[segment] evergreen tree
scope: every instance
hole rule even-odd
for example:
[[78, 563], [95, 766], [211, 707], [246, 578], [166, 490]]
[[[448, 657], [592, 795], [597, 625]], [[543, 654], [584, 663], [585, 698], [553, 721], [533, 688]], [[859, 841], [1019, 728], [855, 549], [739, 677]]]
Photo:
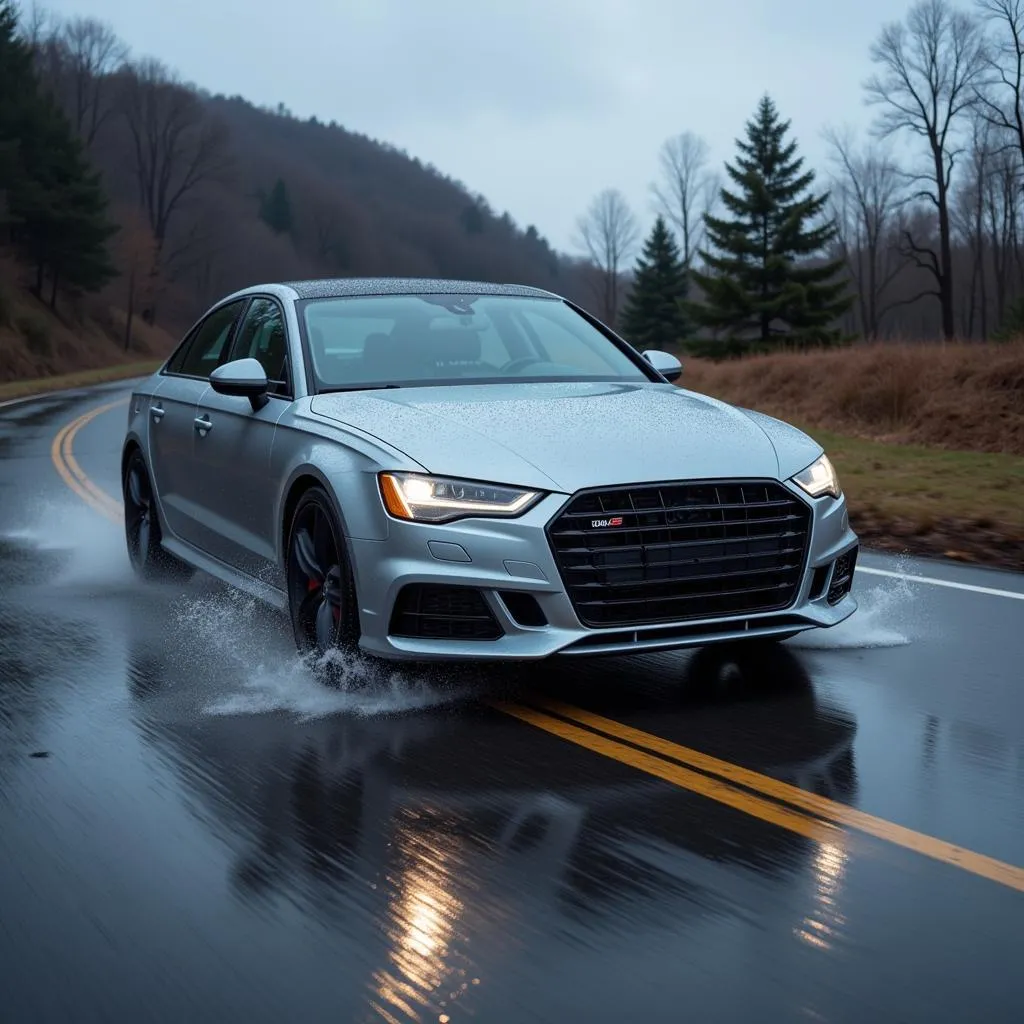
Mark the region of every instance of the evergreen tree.
[[738, 191], [721, 190], [721, 199], [730, 218], [706, 216], [707, 232], [715, 252], [702, 252], [705, 270], [691, 272], [705, 295], [704, 303], [689, 306], [699, 323], [724, 332], [731, 341], [750, 339], [751, 334], [761, 348], [781, 340], [802, 345], [838, 341], [842, 334], [832, 325], [851, 304], [844, 281], [835, 279], [843, 265], [841, 260], [810, 263], [833, 239], [836, 227], [830, 222], [814, 226], [828, 202], [828, 192], [816, 195], [809, 191], [815, 176], [812, 170], [803, 171], [803, 158], [796, 155], [797, 142], [785, 140], [791, 123], [781, 121], [773, 101], [765, 95], [754, 118], [746, 124], [746, 139], [736, 141], [740, 153], [735, 164], [725, 168]]
[[688, 290], [687, 273], [678, 247], [662, 216], [658, 216], [636, 264], [632, 288], [624, 310], [622, 323], [624, 336], [638, 349], [657, 348], [682, 341], [689, 332], [689, 324], [684, 305]]
[[50, 304], [55, 305], [58, 286], [94, 292], [116, 275], [107, 247], [108, 239], [118, 229], [106, 218], [107, 202], [96, 173], [92, 171], [69, 122], [52, 97], [42, 92], [36, 79], [28, 46], [18, 38], [15, 10], [9, 0], [0, 0], [0, 189], [5, 195], [6, 214], [12, 242], [36, 267], [36, 292], [41, 298], [46, 274], [51, 277]]
[[461, 223], [465, 231], [469, 234], [481, 234], [484, 230], [485, 225], [484, 218], [484, 214], [479, 204], [472, 202], [464, 208], [460, 216]]
[[286, 186], [282, 179], [278, 178], [270, 192], [261, 202], [260, 216], [276, 234], [287, 233], [292, 230], [292, 215], [290, 201]]

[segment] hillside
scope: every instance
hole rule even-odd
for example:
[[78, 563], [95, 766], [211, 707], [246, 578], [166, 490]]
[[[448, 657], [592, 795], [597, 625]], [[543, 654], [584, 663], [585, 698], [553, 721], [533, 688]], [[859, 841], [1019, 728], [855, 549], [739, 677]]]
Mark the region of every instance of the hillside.
[[[590, 267], [554, 252], [536, 230], [490, 208], [483, 197], [397, 148], [331, 124], [256, 107], [241, 97], [214, 96], [185, 83], [156, 59], [130, 55], [111, 27], [93, 19], [63, 20], [37, 8], [30, 11], [0, 0], [0, 285], [17, 309], [0, 325], [0, 379], [81, 369], [116, 357], [99, 337], [121, 338], [125, 311], [175, 337], [220, 295], [258, 281], [321, 276], [380, 275], [437, 276], [523, 282], [548, 287], [585, 301]], [[142, 332], [132, 359], [169, 338]]]

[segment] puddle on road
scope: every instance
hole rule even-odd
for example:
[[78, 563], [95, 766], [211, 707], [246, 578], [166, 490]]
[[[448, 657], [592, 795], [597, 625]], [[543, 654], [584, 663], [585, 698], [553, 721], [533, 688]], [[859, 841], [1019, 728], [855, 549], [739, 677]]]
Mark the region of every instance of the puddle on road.
[[[137, 693], [187, 692], [203, 714], [221, 715], [292, 714], [302, 720], [341, 714], [376, 716], [413, 711], [458, 701], [472, 690], [453, 681], [450, 670], [427, 671], [375, 664], [362, 658], [331, 654], [319, 664], [297, 656], [286, 617], [200, 573], [184, 589], [139, 583], [130, 567], [122, 529], [75, 502], [41, 502], [28, 510], [31, 525], [3, 531], [0, 542], [46, 571], [39, 572], [24, 565], [16, 581], [30, 591], [44, 589], [48, 601], [59, 593], [64, 608], [86, 606], [92, 615], [106, 619], [112, 607], [121, 608], [110, 627], [123, 634], [152, 680], [136, 680]], [[330, 686], [322, 680], [325, 669], [330, 674]]]
[[[357, 656], [330, 655], [327, 665], [300, 658], [295, 652], [287, 620], [246, 595], [225, 588], [201, 574], [182, 591], [138, 584], [128, 562], [122, 529], [76, 503], [47, 502], [31, 509], [31, 527], [6, 531], [2, 539], [19, 549], [59, 557], [55, 573], [45, 584], [49, 591], [61, 590], [68, 599], [130, 601], [131, 643], [145, 638], [146, 662], [165, 679], [151, 689], [189, 691], [204, 713], [219, 716], [285, 713], [304, 720], [342, 714], [373, 716], [405, 713], [458, 702], [479, 694], [479, 685], [467, 680], [466, 672], [441, 665], [429, 669], [375, 663]], [[888, 648], [908, 645], [921, 630], [922, 610], [912, 584], [893, 578], [863, 586], [863, 575], [856, 586], [860, 607], [852, 618], [832, 629], [806, 632], [786, 643], [790, 648], [819, 651]], [[330, 670], [331, 685], [324, 685], [323, 669]]]

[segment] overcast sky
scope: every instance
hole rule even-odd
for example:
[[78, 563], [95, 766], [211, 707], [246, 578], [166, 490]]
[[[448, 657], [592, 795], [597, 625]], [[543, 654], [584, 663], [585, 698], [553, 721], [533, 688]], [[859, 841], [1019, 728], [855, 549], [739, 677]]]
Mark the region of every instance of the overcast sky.
[[716, 166], [734, 155], [734, 142], [764, 91], [770, 93], [798, 136], [807, 160], [822, 168], [826, 152], [820, 133], [827, 124], [866, 127], [873, 112], [864, 107], [861, 84], [871, 71], [869, 48], [885, 21], [903, 18], [910, 0], [346, 0], [133, 0], [50, 0], [41, 5], [60, 14], [87, 14], [109, 22], [137, 55], [154, 55], [209, 91], [242, 95], [258, 104], [286, 104], [297, 116], [321, 118], [396, 144], [487, 196], [496, 211], [508, 210], [521, 226], [532, 223], [559, 249], [572, 250], [576, 220], [592, 195], [611, 185], [623, 190], [645, 230], [653, 218], [650, 184], [657, 172], [657, 151], [666, 137], [688, 129], [707, 138]]

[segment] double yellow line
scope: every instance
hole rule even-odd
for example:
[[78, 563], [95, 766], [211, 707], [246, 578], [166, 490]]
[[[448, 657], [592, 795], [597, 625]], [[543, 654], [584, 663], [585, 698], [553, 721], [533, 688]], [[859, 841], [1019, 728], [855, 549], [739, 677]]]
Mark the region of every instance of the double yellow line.
[[[871, 815], [857, 809], [580, 708], [557, 701], [530, 698], [531, 706], [502, 702], [492, 705], [498, 710], [547, 733], [759, 819], [821, 843], [841, 844], [852, 830], [964, 870], [1024, 893], [1024, 869]], [[80, 430], [97, 417], [127, 402], [122, 399], [96, 408], [75, 419], [58, 432], [51, 447], [51, 457], [57, 471], [69, 488], [91, 507], [116, 523], [121, 523], [122, 505], [90, 480], [73, 456], [73, 441]]]
[[940, 839], [932, 837], [753, 771], [574, 706], [555, 701], [530, 698], [534, 708], [505, 703], [494, 704], [499, 710], [559, 737], [778, 826], [820, 842], [842, 843], [847, 830], [854, 830], [1024, 892], [1024, 869]]
[[121, 522], [122, 505], [90, 480], [73, 455], [73, 442], [79, 431], [99, 416], [119, 406], [127, 405], [127, 400], [122, 398], [91, 410], [73, 420], [58, 432], [51, 445], [51, 459], [58, 473], [66, 485], [87, 504], [100, 514], [115, 522]]

